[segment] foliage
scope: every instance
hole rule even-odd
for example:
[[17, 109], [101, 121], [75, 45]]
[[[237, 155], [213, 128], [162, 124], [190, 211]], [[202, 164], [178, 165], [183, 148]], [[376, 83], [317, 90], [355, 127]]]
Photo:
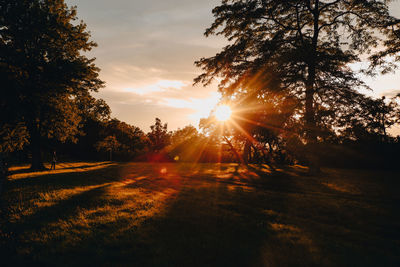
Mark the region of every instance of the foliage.
[[[199, 59], [195, 64], [205, 72], [195, 79], [195, 83], [209, 84], [218, 77], [222, 77], [219, 87], [225, 98], [260, 104], [257, 108], [268, 110], [268, 104], [263, 102], [270, 100], [283, 103], [288, 102], [293, 104], [288, 110], [283, 112], [285, 119], [278, 119], [277, 127], [288, 133], [294, 127], [299, 138], [310, 146], [309, 158], [313, 166], [318, 167], [312, 147], [319, 141], [335, 138], [337, 126], [347, 127], [350, 122], [347, 116], [355, 115], [353, 107], [358, 105], [359, 101], [366, 101], [365, 95], [358, 93], [358, 89], [366, 86], [349, 64], [362, 61], [362, 56], [369, 55], [372, 63], [370, 70], [364, 72], [372, 74], [374, 68], [386, 62], [381, 56], [381, 61], [374, 60], [378, 55], [371, 50], [377, 50], [379, 45], [390, 45], [386, 42], [390, 37], [386, 26], [395, 20], [388, 12], [388, 1], [346, 1], [342, 0], [330, 1], [311, 1], [295, 0], [291, 1], [257, 0], [240, 1], [226, 0], [212, 10], [216, 21], [206, 30], [205, 35], [223, 35], [230, 43], [213, 57]], [[269, 125], [267, 118], [259, 118], [254, 124]], [[250, 131], [252, 137], [257, 133]], [[276, 106], [285, 106], [277, 103]]]
[[101, 136], [104, 136], [104, 139], [111, 138], [119, 144], [113, 150], [116, 156], [116, 159], [123, 160], [131, 160], [140, 153], [144, 153], [144, 151], [147, 145], [147, 139], [145, 135], [141, 129], [135, 126], [130, 125], [124, 122], [122, 122], [116, 119], [111, 119], [113, 120], [108, 121], [103, 124], [103, 128], [101, 132]]
[[96, 149], [99, 151], [105, 151], [110, 153], [110, 162], [112, 159], [112, 152], [118, 150], [121, 146], [121, 145], [117, 140], [115, 136], [108, 136], [96, 144]]
[[155, 124], [150, 126], [151, 130], [152, 131], [147, 134], [150, 144], [150, 149], [154, 152], [159, 152], [167, 146], [170, 142], [170, 134], [168, 131], [168, 127], [166, 123], [163, 125], [160, 119], [156, 118], [155, 120]]
[[1, 140], [0, 147], [0, 153], [11, 153], [23, 149], [24, 145], [28, 143], [28, 135], [26, 127], [21, 123], [20, 123], [15, 126], [13, 126], [6, 124], [0, 129], [0, 136]]
[[87, 95], [89, 91], [96, 91], [104, 84], [98, 77], [98, 69], [94, 64], [94, 59], [89, 59], [81, 53], [91, 50], [96, 44], [90, 40], [90, 35], [82, 21], [76, 23], [76, 8], [70, 8], [61, 0], [26, 0], [18, 1], [0, 0], [0, 54], [1, 82], [4, 89], [0, 103], [1, 109], [8, 115], [1, 121], [10, 121], [15, 124], [20, 122], [24, 124], [29, 134], [29, 141], [32, 153], [32, 168], [39, 169], [43, 168], [41, 157], [42, 142], [49, 138], [53, 138], [63, 142], [67, 140], [73, 140], [78, 133], [78, 126], [82, 119], [83, 112], [79, 104], [81, 95]]

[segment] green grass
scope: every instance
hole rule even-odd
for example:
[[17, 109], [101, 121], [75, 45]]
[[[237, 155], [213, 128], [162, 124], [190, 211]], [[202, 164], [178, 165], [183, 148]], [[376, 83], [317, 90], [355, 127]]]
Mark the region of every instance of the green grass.
[[234, 164], [151, 164], [139, 163], [120, 164], [102, 163], [73, 163], [59, 164], [57, 170], [30, 174], [25, 167], [14, 168], [1, 198], [0, 229], [0, 265], [66, 265], [181, 266], [400, 266], [400, 199], [398, 191], [400, 183], [400, 172], [327, 169], [318, 177], [305, 176], [306, 170], [300, 166], [272, 169], [267, 166], [238, 167]]

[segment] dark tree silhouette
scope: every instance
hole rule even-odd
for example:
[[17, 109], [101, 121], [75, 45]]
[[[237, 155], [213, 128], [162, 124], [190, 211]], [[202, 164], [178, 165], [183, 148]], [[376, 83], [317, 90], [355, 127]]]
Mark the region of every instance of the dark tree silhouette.
[[[288, 98], [295, 99], [298, 103], [296, 111], [293, 115], [301, 119], [305, 141], [308, 145], [310, 166], [312, 171], [319, 171], [318, 157], [315, 156], [315, 147], [323, 132], [329, 131], [334, 132], [334, 127], [339, 123], [342, 113], [347, 114], [346, 108], [355, 104], [355, 100], [363, 97], [356, 90], [365, 85], [354, 70], [348, 64], [362, 61], [360, 55], [372, 55], [371, 50], [384, 42], [388, 35], [388, 25], [397, 19], [389, 16], [387, 2], [378, 1], [338, 0], [333, 1], [309, 0], [278, 1], [272, 0], [226, 0], [212, 10], [216, 21], [206, 30], [205, 35], [222, 35], [231, 42], [221, 52], [211, 58], [202, 58], [195, 64], [205, 72], [195, 79], [195, 83], [209, 84], [217, 77], [223, 77], [218, 87], [227, 99], [238, 94], [264, 99], [280, 96], [278, 101], [284, 101]], [[375, 67], [384, 63], [383, 57], [379, 57], [381, 61], [371, 59], [375, 62], [370, 66]]]
[[2, 89], [2, 95], [0, 103], [2, 113], [7, 115], [2, 117], [2, 123], [8, 121], [13, 124], [23, 123], [29, 134], [29, 141], [32, 154], [32, 169], [43, 169], [41, 154], [43, 140], [53, 138], [63, 142], [77, 135], [82, 113], [79, 109], [81, 108], [81, 95], [87, 95], [90, 90], [96, 91], [104, 84], [98, 77], [98, 69], [94, 64], [94, 59], [90, 59], [81, 53], [91, 50], [96, 44], [90, 40], [90, 34], [86, 29], [86, 25], [81, 21], [77, 21], [75, 6], [70, 8], [61, 0], [22, 0], [18, 1], [0, 0], [0, 68]]
[[104, 128], [102, 131], [102, 135], [106, 138], [111, 136], [115, 137], [119, 144], [120, 144], [117, 149], [113, 149], [116, 155], [116, 159], [122, 160], [131, 160], [141, 152], [143, 152], [147, 143], [147, 139], [143, 131], [139, 128], [120, 121], [116, 119], [112, 119], [104, 124]]
[[152, 131], [147, 134], [148, 139], [149, 137], [150, 145], [150, 149], [155, 152], [159, 152], [168, 145], [169, 145], [170, 141], [170, 133], [169, 135], [167, 124], [163, 125], [160, 119], [156, 117], [155, 122], [155, 124], [150, 126], [151, 130]]

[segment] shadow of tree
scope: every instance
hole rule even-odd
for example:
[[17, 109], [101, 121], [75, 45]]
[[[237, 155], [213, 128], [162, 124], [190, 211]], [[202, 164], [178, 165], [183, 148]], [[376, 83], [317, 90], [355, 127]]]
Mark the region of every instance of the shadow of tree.
[[13, 189], [22, 190], [20, 189], [29, 191], [30, 189], [35, 190], [46, 189], [73, 188], [77, 186], [82, 186], [97, 185], [106, 182], [120, 179], [119, 172], [121, 167], [117, 165], [104, 165], [101, 169], [85, 170], [81, 171], [83, 172], [61, 173], [47, 173], [40, 176], [34, 177], [29, 177], [16, 179], [7, 181], [7, 190], [15, 190]]
[[[70, 170], [86, 168], [93, 167], [97, 167], [101, 166], [110, 165], [110, 162], [100, 162], [98, 163], [88, 164], [76, 166], [72, 166], [64, 167], [64, 166], [69, 163], [60, 163], [56, 165], [57, 170]], [[25, 166], [27, 167], [19, 167], [16, 169], [11, 169], [8, 173], [8, 175], [25, 174], [32, 172], [32, 171], [29, 166]], [[46, 169], [46, 171], [49, 171], [49, 169]]]
[[[392, 196], [379, 195], [382, 200], [366, 195], [361, 191], [356, 194], [338, 190], [325, 185], [321, 180], [330, 179], [330, 183], [337, 183], [336, 177], [323, 178], [304, 176], [303, 170], [289, 167], [268, 169], [262, 166], [238, 167], [230, 164], [220, 165], [204, 164], [192, 165], [160, 164], [130, 164], [109, 167], [80, 174], [57, 174], [15, 181], [15, 188], [28, 188], [32, 190], [63, 189], [87, 186], [85, 190], [61, 200], [48, 207], [43, 207], [20, 221], [7, 223], [7, 249], [0, 250], [15, 263], [23, 264], [30, 263], [49, 265], [56, 263], [64, 265], [194, 266], [317, 266], [354, 265], [360, 266], [393, 265], [400, 262], [400, 249], [396, 245], [400, 237], [398, 230], [399, 215]], [[90, 221], [84, 227], [78, 223], [82, 209], [90, 213]], [[47, 235], [41, 242], [33, 240], [36, 235]], [[68, 225], [68, 232], [63, 234], [61, 222]]]

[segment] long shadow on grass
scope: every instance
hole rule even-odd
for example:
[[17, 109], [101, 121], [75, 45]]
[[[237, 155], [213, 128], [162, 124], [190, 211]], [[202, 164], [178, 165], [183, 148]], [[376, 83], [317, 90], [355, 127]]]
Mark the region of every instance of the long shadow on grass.
[[[62, 167], [65, 163], [64, 163], [57, 165], [56, 164], [56, 169], [59, 170], [72, 170], [86, 168], [93, 167], [97, 167], [101, 166], [110, 165], [110, 163], [108, 162], [102, 162], [100, 163], [90, 164], [78, 166]], [[32, 172], [32, 170], [28, 167], [18, 169], [9, 171], [9, 175], [23, 174]]]
[[[261, 183], [255, 184], [256, 178], [251, 178], [245, 174], [241, 177], [235, 177], [234, 172], [230, 178], [228, 167], [221, 170], [226, 175], [222, 178], [215, 174], [209, 174], [199, 173], [182, 179], [181, 188], [177, 196], [170, 204], [166, 213], [147, 221], [141, 228], [140, 235], [146, 236], [145, 248], [136, 252], [140, 265], [159, 266], [259, 266], [271, 264], [277, 266], [281, 264], [314, 265], [319, 256], [312, 253], [312, 245], [304, 232], [296, 226], [283, 223], [282, 215], [288, 212], [289, 199], [282, 184], [290, 182], [293, 177], [287, 177], [285, 181], [271, 181], [280, 177], [271, 175], [265, 179], [271, 179], [267, 185], [274, 183], [280, 183], [275, 194], [266, 193], [259, 187]], [[298, 243], [296, 239], [304, 239]], [[291, 252], [290, 257], [286, 252]]]
[[[41, 253], [49, 253], [53, 249], [52, 244], [56, 241], [57, 244], [63, 240], [52, 240], [52, 233], [48, 232], [52, 223], [56, 223], [62, 220], [68, 220], [68, 218], [76, 218], [81, 209], [90, 209], [104, 205], [107, 201], [103, 196], [107, 189], [108, 185], [102, 185], [77, 193], [66, 199], [60, 201], [50, 206], [43, 207], [32, 214], [23, 218], [16, 222], [5, 222], [3, 225], [3, 234], [7, 234], [7, 243], [0, 242], [0, 247], [2, 247], [1, 254], [8, 259], [2, 262], [7, 265], [7, 261], [12, 265], [41, 264], [41, 262], [46, 262], [46, 257], [36, 257]], [[49, 236], [49, 242], [45, 244], [41, 243], [31, 243], [31, 245], [25, 244], [25, 234], [30, 238], [35, 235], [41, 238], [47, 235]], [[19, 251], [21, 248], [31, 250], [29, 254], [25, 253], [21, 256]], [[58, 259], [54, 258], [51, 264], [55, 264]]]
[[147, 257], [140, 257], [142, 265], [163, 266], [311, 266], [359, 265], [361, 266], [394, 265], [399, 262], [399, 249], [395, 248], [396, 240], [396, 224], [391, 223], [390, 218], [397, 218], [392, 214], [386, 215], [378, 209], [387, 210], [387, 206], [378, 202], [371, 206], [371, 199], [367, 197], [352, 197], [345, 193], [333, 192], [320, 184], [317, 177], [303, 176], [303, 171], [294, 169], [276, 170], [265, 172], [256, 166], [249, 169], [257, 175], [246, 173], [240, 176], [240, 171], [230, 172], [226, 167], [223, 171], [225, 175], [198, 173], [182, 180], [182, 187], [176, 199], [171, 203], [166, 213], [147, 222], [141, 229], [141, 233], [147, 237], [145, 249]]
[[58, 173], [47, 173], [40, 176], [15, 179], [6, 182], [7, 190], [23, 190], [29, 192], [31, 189], [36, 192], [38, 191], [74, 188], [78, 186], [86, 186], [102, 184], [114, 180], [119, 179], [119, 172], [120, 166], [116, 165], [105, 165], [100, 169], [88, 170], [84, 170], [80, 172]]
[[[151, 173], [151, 165], [134, 165], [123, 174], [129, 180], [129, 173], [133, 173], [132, 180], [121, 186], [121, 192], [139, 189], [150, 195], [171, 189], [178, 193], [166, 200], [166, 206], [156, 214], [148, 217], [135, 226], [122, 216], [111, 222], [100, 222], [92, 227], [81, 239], [75, 240], [73, 246], [59, 242], [57, 253], [52, 252], [52, 245], [59, 240], [54, 240], [36, 249], [38, 257], [36, 263], [54, 264], [59, 260], [68, 265], [187, 266], [327, 266], [356, 265], [361, 266], [396, 265], [399, 261], [399, 248], [395, 249], [398, 223], [388, 220], [399, 216], [380, 212], [388, 207], [379, 203], [374, 205], [359, 196], [353, 199], [344, 193], [335, 193], [318, 183], [318, 178], [302, 176], [302, 170], [290, 169], [265, 170], [260, 166], [252, 166], [248, 169], [236, 169], [228, 164], [211, 169], [212, 165], [204, 165], [189, 170], [186, 165], [180, 169], [168, 164], [170, 174]], [[92, 171], [87, 181], [79, 175], [70, 181], [71, 174], [58, 177], [60, 184], [52, 186], [72, 187], [84, 184], [99, 186], [59, 203], [55, 206], [42, 209], [18, 225], [17, 229], [40, 229], [40, 224], [29, 226], [30, 220], [48, 224], [61, 218], [76, 217], [78, 207], [93, 209], [105, 205], [103, 195], [106, 188], [100, 185], [119, 178], [108, 177], [108, 171], [115, 176], [117, 170], [110, 166], [106, 171]], [[46, 186], [56, 177], [43, 177], [39, 183], [27, 180], [29, 186]], [[117, 210], [121, 203], [112, 203]], [[147, 211], [139, 207], [137, 212]]]

